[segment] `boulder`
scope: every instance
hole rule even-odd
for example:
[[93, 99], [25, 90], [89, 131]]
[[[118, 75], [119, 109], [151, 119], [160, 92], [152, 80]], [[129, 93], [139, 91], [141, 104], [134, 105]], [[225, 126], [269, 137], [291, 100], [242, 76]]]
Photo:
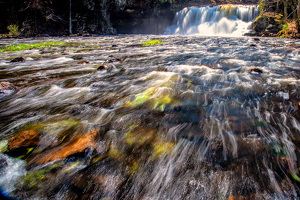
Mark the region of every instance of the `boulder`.
[[18, 57], [13, 59], [9, 62], [25, 62], [25, 59], [22, 57]]
[[277, 33], [282, 29], [282, 25], [284, 24], [283, 16], [279, 14], [271, 12], [263, 12], [265, 13], [261, 13], [259, 17], [253, 22], [252, 27], [253, 25], [253, 30], [256, 31], [257, 35], [262, 36], [272, 37], [277, 36]]
[[250, 68], [248, 71], [249, 73], [254, 74], [262, 74], [263, 72], [263, 70], [258, 68], [257, 68], [253, 67], [255, 68]]

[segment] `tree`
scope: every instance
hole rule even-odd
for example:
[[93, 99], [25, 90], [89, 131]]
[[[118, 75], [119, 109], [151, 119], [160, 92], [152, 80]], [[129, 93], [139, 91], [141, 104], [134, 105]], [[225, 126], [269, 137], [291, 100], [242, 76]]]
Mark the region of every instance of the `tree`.
[[72, 34], [72, 11], [71, 13], [72, 9], [72, 2], [73, 1], [69, 0], [69, 34]]
[[300, 0], [298, 0], [297, 11], [297, 18], [296, 23], [298, 31], [299, 34], [300, 32]]

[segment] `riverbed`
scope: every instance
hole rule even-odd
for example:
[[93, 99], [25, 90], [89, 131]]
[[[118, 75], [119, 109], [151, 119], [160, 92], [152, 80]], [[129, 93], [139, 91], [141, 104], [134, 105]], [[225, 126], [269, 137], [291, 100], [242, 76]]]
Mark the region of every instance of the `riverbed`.
[[[18, 199], [170, 199], [296, 199], [300, 194], [299, 183], [300, 107], [300, 41], [276, 38], [220, 37], [158, 35], [122, 35], [118, 36], [36, 38], [26, 39], [1, 39], [1, 44], [59, 41], [77, 44], [67, 47], [57, 47], [9, 52], [1, 52], [0, 57], [0, 80], [15, 85], [16, 92], [0, 99], [0, 137], [1, 141], [0, 184], [5, 194]], [[147, 46], [141, 44], [151, 40], [161, 40], [162, 44]], [[17, 57], [25, 58], [22, 62], [9, 62]]]

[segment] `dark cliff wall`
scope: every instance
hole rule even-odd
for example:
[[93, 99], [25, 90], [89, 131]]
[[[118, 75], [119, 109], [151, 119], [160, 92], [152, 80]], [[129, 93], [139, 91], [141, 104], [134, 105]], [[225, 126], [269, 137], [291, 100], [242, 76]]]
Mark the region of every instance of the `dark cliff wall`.
[[[71, 10], [72, 12], [72, 32], [76, 34], [92, 33], [95, 34], [124, 34], [128, 33], [143, 34], [161, 34], [165, 28], [170, 25], [176, 12], [187, 6], [215, 5], [232, 3], [235, 4], [256, 4], [259, 0], [195, 0], [191, 1], [187, 0], [71, 0], [72, 4]], [[41, 34], [60, 35], [69, 34], [69, 0], [65, 1], [53, 0], [29, 0], [25, 1], [17, 0], [0, 0], [0, 33], [8, 33], [7, 26], [13, 24], [18, 25], [21, 35], [27, 36]]]

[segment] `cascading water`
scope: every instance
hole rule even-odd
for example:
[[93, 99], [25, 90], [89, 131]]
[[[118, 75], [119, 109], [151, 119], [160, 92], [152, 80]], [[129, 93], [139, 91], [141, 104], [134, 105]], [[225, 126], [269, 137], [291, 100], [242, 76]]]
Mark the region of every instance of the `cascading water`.
[[174, 20], [174, 25], [166, 29], [165, 34], [186, 35], [218, 36], [223, 36], [227, 35], [234, 36], [241, 36], [250, 30], [248, 29], [252, 22], [258, 16], [259, 12], [258, 6], [232, 5], [221, 5], [223, 6], [203, 7], [193, 7], [185, 8], [177, 13]]

